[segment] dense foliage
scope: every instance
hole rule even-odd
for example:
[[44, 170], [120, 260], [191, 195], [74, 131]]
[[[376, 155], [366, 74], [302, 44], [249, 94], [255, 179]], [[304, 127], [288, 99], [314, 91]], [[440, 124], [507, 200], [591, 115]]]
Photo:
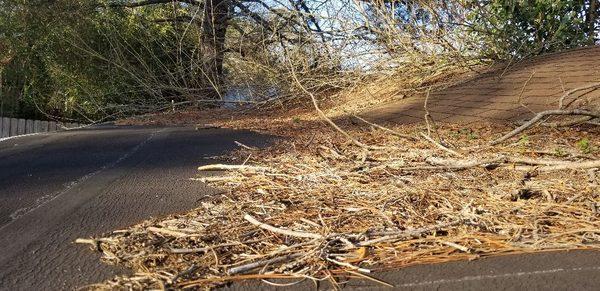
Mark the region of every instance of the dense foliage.
[[178, 87], [195, 86], [194, 71], [180, 69], [182, 59], [191, 56], [177, 52], [193, 50], [191, 37], [181, 40], [173, 25], [161, 25], [146, 21], [147, 17], [163, 12], [149, 9], [135, 13], [102, 7], [88, 1], [73, 1], [65, 0], [48, 4], [44, 1], [16, 1], [3, 3], [2, 40], [5, 47], [4, 58], [11, 58], [4, 68], [3, 104], [5, 113], [50, 118], [55, 116], [88, 119], [114, 114], [122, 104], [161, 104]]
[[588, 1], [576, 0], [564, 0], [560, 1], [548, 0], [493, 0], [489, 1], [472, 1], [468, 19], [471, 25], [471, 31], [480, 37], [480, 42], [485, 48], [485, 53], [490, 57], [504, 58], [519, 57], [547, 52], [594, 43], [594, 39], [597, 38], [597, 11], [600, 7], [595, 0]]

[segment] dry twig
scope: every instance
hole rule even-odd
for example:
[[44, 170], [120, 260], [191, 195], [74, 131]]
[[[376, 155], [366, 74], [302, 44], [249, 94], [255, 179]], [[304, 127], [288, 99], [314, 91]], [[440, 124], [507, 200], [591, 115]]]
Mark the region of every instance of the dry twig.
[[319, 234], [303, 232], [293, 231], [283, 229], [274, 227], [265, 223], [260, 222], [250, 215], [246, 214], [243, 218], [252, 224], [269, 231], [290, 236], [305, 238], [321, 239], [324, 237], [323, 236]]
[[600, 112], [595, 112], [587, 110], [577, 109], [573, 109], [569, 110], [548, 110], [540, 112], [533, 118], [524, 124], [510, 132], [501, 137], [490, 142], [491, 145], [496, 145], [501, 143], [511, 138], [533, 126], [545, 117], [549, 116], [558, 115], [571, 115], [588, 116], [596, 118], [600, 118]]

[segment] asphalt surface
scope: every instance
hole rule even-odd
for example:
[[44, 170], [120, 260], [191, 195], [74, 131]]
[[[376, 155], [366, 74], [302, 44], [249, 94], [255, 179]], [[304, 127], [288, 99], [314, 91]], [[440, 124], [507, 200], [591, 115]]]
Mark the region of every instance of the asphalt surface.
[[237, 147], [234, 140], [249, 145], [260, 146], [270, 139], [253, 133], [220, 129], [196, 130], [192, 128], [105, 127], [101, 128], [22, 137], [0, 142], [0, 290], [63, 290], [101, 281], [126, 271], [101, 263], [98, 256], [85, 246], [72, 244], [75, 239], [89, 237], [137, 223], [149, 218], [193, 209], [204, 196], [214, 194], [218, 191], [188, 179], [196, 175], [197, 165], [216, 162], [209, 158]]
[[[484, 258], [471, 261], [459, 261], [447, 263], [422, 265], [415, 266], [389, 271], [374, 272], [367, 275], [394, 286], [394, 288], [387, 287], [371, 280], [339, 279], [341, 289], [349, 290], [483, 290], [487, 291], [496, 290], [600, 290], [600, 251], [591, 251], [567, 251], [512, 255]], [[233, 284], [222, 289], [227, 291], [266, 290], [288, 290], [292, 288], [296, 290], [332, 290], [333, 286], [327, 280], [316, 284], [309, 280], [273, 280], [274, 283], [283, 285], [298, 282], [290, 287], [277, 287], [254, 281], [249, 281]]]
[[[0, 290], [67, 290], [105, 280], [128, 271], [101, 263], [98, 256], [84, 246], [72, 244], [76, 238], [93, 236], [125, 227], [149, 218], [189, 210], [198, 205], [198, 201], [219, 191], [187, 179], [196, 175], [195, 169], [198, 165], [216, 162], [212, 158], [236, 147], [234, 141], [256, 146], [267, 144], [271, 138], [248, 132], [217, 129], [197, 130], [183, 127], [167, 128], [145, 127], [105, 127], [99, 128], [23, 137], [0, 142]], [[600, 290], [600, 251], [571, 251], [505, 256], [440, 264], [415, 266], [394, 271], [376, 272], [372, 276], [394, 285], [401, 290]], [[351, 280], [341, 286], [353, 290], [377, 290], [386, 288], [372, 281]], [[276, 287], [257, 282], [244, 282], [223, 288], [233, 290], [286, 289], [290, 287]], [[332, 288], [326, 281], [317, 285], [307, 280], [290, 288], [297, 290]]]

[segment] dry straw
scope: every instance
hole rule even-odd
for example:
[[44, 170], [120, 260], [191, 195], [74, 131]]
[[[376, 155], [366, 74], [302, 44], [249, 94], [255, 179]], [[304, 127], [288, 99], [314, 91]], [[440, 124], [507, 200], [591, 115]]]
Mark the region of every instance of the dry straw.
[[[528, 138], [500, 147], [490, 147], [487, 142], [508, 129], [486, 124], [468, 132], [459, 127], [443, 126], [438, 131], [464, 158], [460, 158], [434, 146], [417, 134], [423, 130], [418, 126], [405, 126], [383, 130], [378, 126], [344, 128], [351, 135], [370, 147], [359, 147], [330, 130], [315, 131], [319, 124], [308, 121], [279, 127], [279, 132], [293, 137], [267, 149], [243, 148], [235, 155], [247, 163], [231, 162], [232, 166], [214, 165], [200, 167], [204, 171], [215, 172], [221, 179], [206, 179], [212, 185], [227, 190], [223, 195], [205, 198], [197, 209], [186, 214], [148, 221], [125, 230], [112, 232], [102, 239], [85, 241], [103, 253], [103, 260], [132, 268], [135, 275], [118, 277], [93, 288], [177, 288], [212, 287], [239, 280], [292, 278], [298, 280], [329, 280], [336, 287], [340, 275], [373, 280], [375, 284], [388, 284], [374, 278], [373, 270], [502, 254], [562, 249], [593, 248], [600, 246], [600, 198], [598, 173], [583, 166], [558, 171], [543, 168], [559, 165], [586, 165], [599, 160], [598, 149], [583, 154], [575, 145], [582, 138], [591, 138], [592, 145], [598, 142], [599, 129], [591, 127], [580, 131], [560, 131], [539, 127], [529, 132]], [[253, 125], [265, 128], [263, 122]]]

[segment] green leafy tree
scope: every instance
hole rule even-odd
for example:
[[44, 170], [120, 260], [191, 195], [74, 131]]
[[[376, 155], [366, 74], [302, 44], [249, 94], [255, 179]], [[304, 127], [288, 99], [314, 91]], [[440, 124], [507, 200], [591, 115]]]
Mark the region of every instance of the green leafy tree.
[[572, 0], [557, 1], [553, 0], [493, 0], [489, 1], [469, 1], [467, 5], [471, 8], [467, 18], [470, 28], [470, 32], [478, 36], [483, 45], [482, 50], [487, 52], [488, 57], [504, 59], [514, 57], [522, 57], [534, 54], [538, 54], [593, 43], [597, 35], [597, 0], [580, 1]]

